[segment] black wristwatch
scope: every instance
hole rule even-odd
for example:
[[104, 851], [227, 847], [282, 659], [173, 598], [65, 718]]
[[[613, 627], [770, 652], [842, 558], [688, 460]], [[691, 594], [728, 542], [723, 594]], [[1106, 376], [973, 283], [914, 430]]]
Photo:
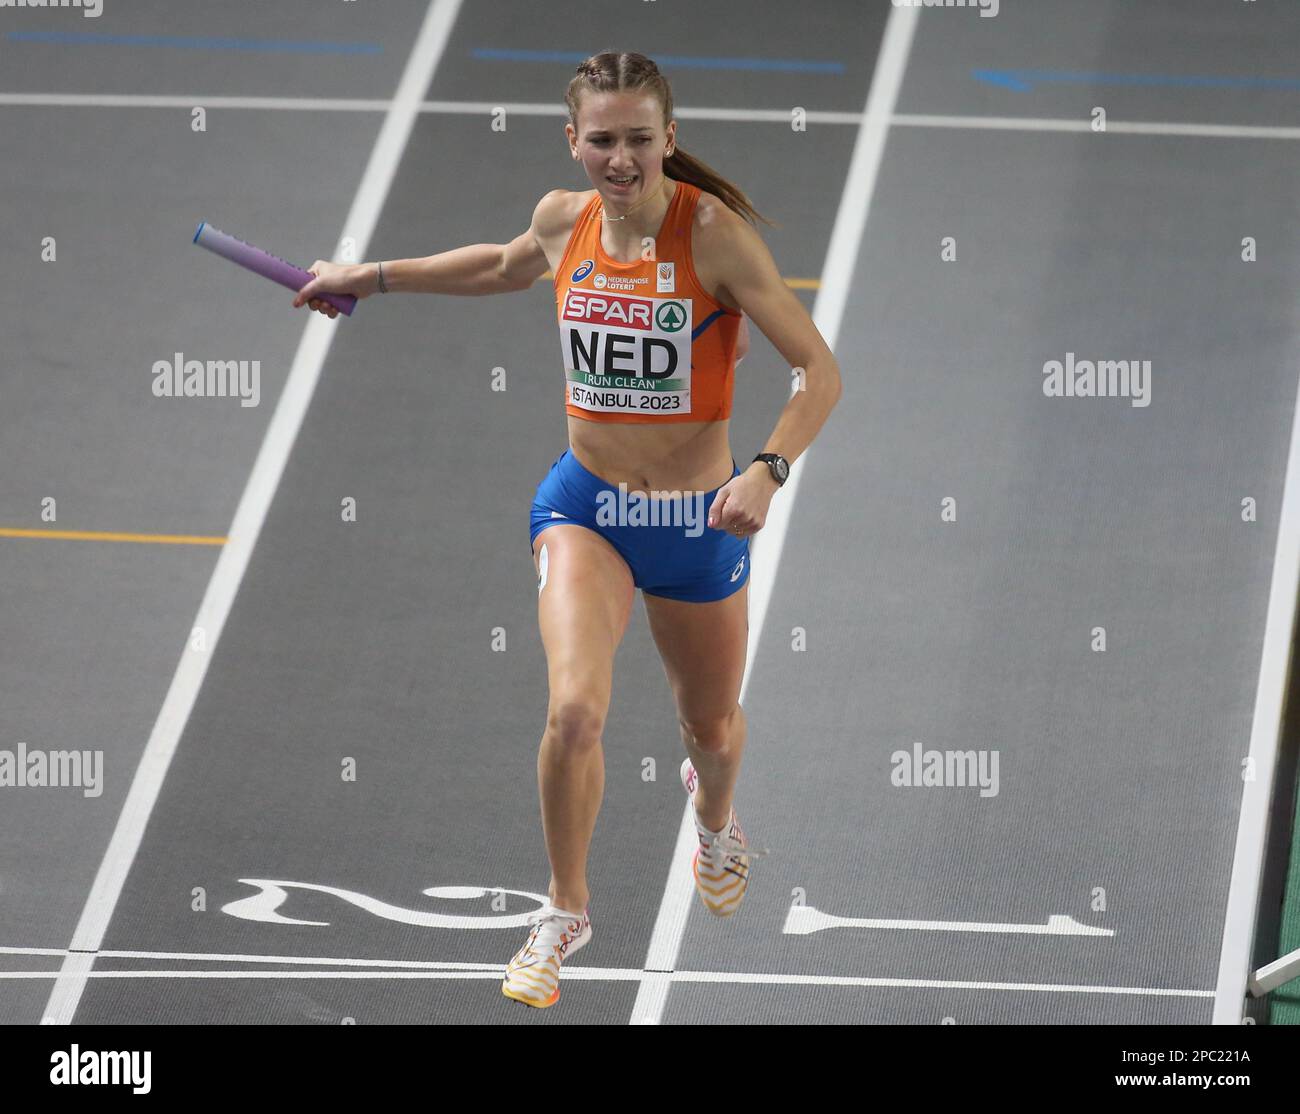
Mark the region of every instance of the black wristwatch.
[[754, 462], [763, 461], [767, 464], [774, 479], [779, 485], [784, 485], [789, 475], [789, 463], [781, 455], [773, 453], [760, 453], [755, 456]]

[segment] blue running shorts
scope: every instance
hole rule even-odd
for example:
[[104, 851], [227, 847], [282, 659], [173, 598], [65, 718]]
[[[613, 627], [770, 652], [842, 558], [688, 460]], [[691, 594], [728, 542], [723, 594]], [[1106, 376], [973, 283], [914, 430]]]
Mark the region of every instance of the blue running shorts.
[[[749, 538], [707, 526], [707, 514], [719, 488], [705, 493], [687, 492], [653, 500], [643, 493], [623, 491], [589, 472], [567, 448], [537, 487], [531, 509], [530, 550], [538, 534], [552, 524], [575, 523], [593, 530], [608, 541], [629, 565], [635, 586], [648, 594], [690, 602], [709, 602], [726, 598], [744, 586], [750, 573]], [[733, 477], [741, 474], [733, 458]]]

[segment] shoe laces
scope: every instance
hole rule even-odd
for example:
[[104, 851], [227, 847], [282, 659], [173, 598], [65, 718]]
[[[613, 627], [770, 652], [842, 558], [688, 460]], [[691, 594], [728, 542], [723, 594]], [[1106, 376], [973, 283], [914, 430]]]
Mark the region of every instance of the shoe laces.
[[[769, 854], [769, 849], [746, 846], [745, 838], [733, 811], [731, 821], [723, 831], [715, 835], [701, 835], [701, 852], [716, 861], [730, 861], [734, 859], [760, 857]], [[734, 837], [730, 834], [733, 829], [738, 833], [738, 837]]]
[[550, 948], [559, 946], [563, 955], [567, 950], [567, 945], [580, 934], [585, 916], [576, 917], [547, 906], [530, 915], [527, 923], [533, 928], [527, 946], [528, 950], [540, 953]]

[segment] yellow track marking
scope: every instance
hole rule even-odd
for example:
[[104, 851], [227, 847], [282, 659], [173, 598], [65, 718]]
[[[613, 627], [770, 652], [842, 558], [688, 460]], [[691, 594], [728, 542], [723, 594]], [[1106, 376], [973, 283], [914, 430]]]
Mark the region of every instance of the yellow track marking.
[[46, 540], [73, 540], [184, 545], [225, 545], [226, 537], [185, 535], [145, 534], [111, 532], [0, 528], [0, 537], [31, 538]]

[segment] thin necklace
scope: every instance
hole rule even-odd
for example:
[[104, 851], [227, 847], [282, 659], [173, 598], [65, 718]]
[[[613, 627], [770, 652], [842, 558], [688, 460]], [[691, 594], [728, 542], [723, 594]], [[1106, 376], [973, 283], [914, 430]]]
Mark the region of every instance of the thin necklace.
[[[618, 217], [610, 217], [605, 214], [605, 209], [603, 200], [601, 198], [600, 213], [607, 223], [611, 223], [624, 220], [633, 212], [638, 208], [654, 198], [656, 194], [652, 191], [642, 201], [637, 203], [624, 214]], [[664, 181], [664, 177], [661, 173], [660, 181], [656, 183], [656, 187]], [[594, 219], [595, 215], [594, 213], [591, 219]]]

